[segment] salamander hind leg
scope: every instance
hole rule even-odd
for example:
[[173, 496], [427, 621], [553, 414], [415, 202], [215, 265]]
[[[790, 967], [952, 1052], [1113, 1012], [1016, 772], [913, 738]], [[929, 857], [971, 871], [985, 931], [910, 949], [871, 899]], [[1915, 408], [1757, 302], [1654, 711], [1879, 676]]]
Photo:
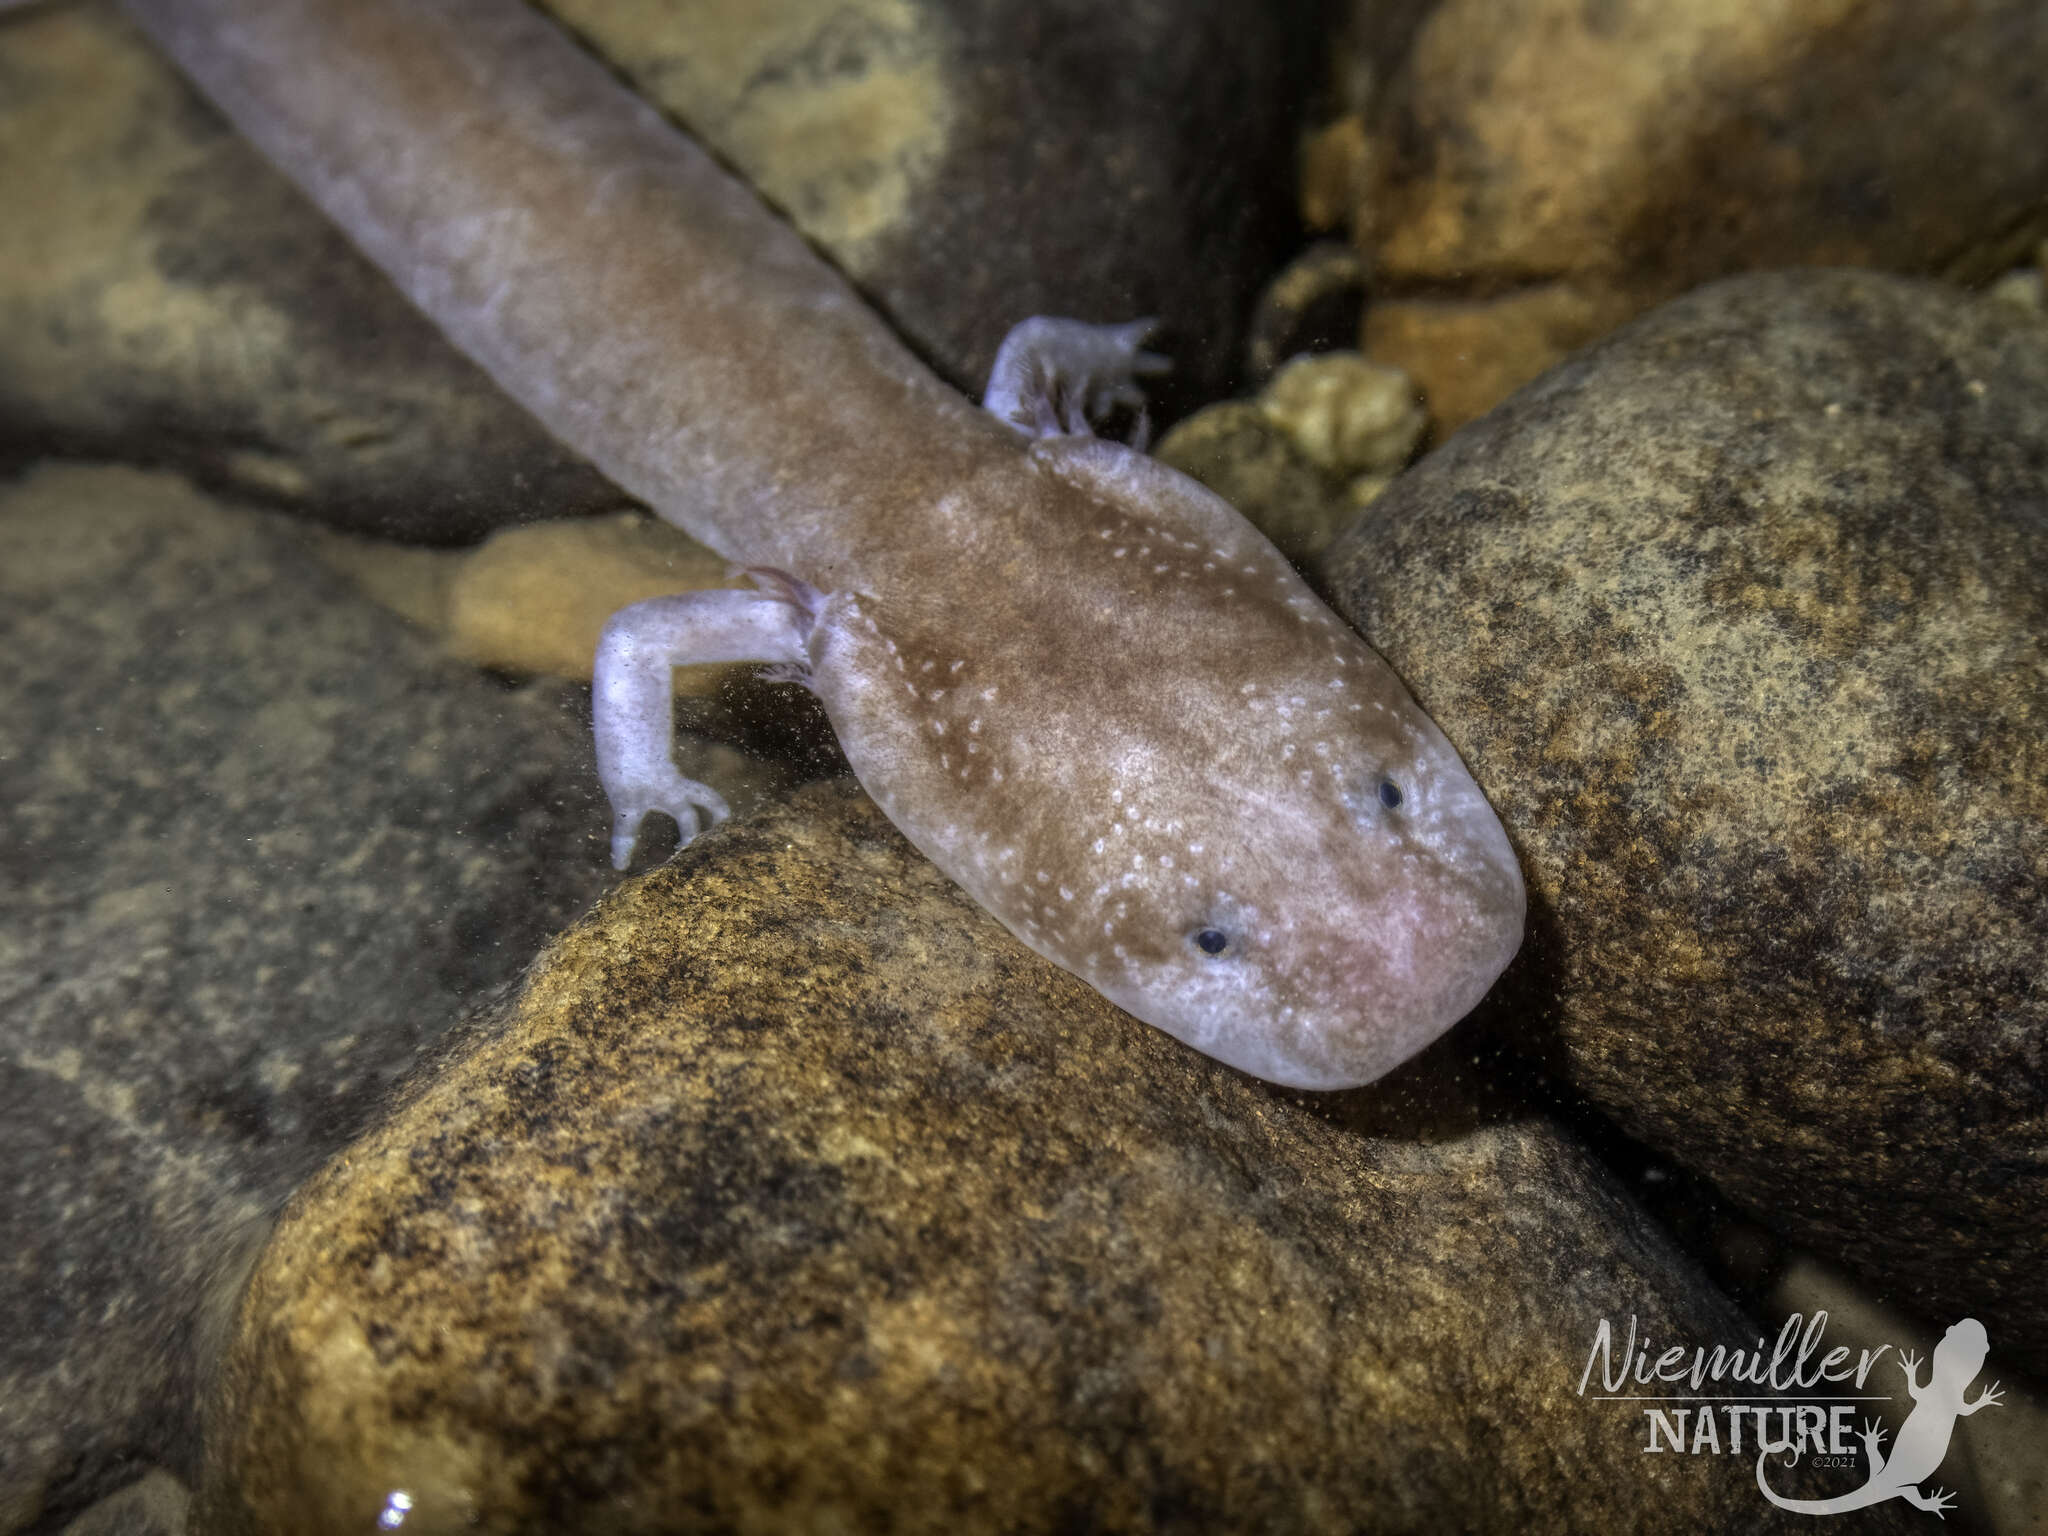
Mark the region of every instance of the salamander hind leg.
[[1091, 435], [1116, 412], [1127, 412], [1133, 422], [1133, 445], [1142, 449], [1148, 428], [1144, 412], [1146, 397], [1136, 380], [1169, 369], [1165, 356], [1142, 350], [1142, 343], [1157, 323], [1149, 318], [1120, 325], [1097, 325], [1075, 320], [1037, 316], [1013, 326], [999, 349], [982, 401], [984, 408], [1008, 424], [1032, 436]]
[[655, 598], [619, 610], [608, 620], [597, 647], [593, 675], [593, 719], [599, 777], [613, 810], [611, 850], [614, 867], [627, 868], [647, 813], [659, 811], [675, 819], [682, 843], [688, 844], [703, 824], [715, 824], [729, 815], [725, 802], [711, 787], [682, 775], [673, 762], [673, 667], [687, 664], [759, 661], [785, 668], [784, 676], [801, 676], [808, 659], [806, 643], [816, 616], [819, 593], [783, 572], [749, 572], [768, 589], [760, 592], [718, 590]]
[[1899, 1490], [1899, 1495], [1915, 1507], [1944, 1519], [1947, 1512], [1954, 1507], [1955, 1495], [1938, 1486], [1929, 1493], [1923, 1493], [1914, 1485], [1906, 1485]]

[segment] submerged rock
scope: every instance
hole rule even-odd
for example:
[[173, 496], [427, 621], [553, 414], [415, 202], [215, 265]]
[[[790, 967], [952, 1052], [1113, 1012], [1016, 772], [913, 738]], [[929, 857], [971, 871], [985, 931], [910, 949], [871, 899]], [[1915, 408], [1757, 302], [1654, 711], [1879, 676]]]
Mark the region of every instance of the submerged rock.
[[321, 214], [210, 109], [108, 4], [40, 6], [0, 19], [0, 185], [35, 216], [0, 218], [0, 460], [33, 460], [53, 453], [174, 465], [205, 482], [367, 532], [434, 543], [473, 538], [501, 524], [621, 506], [624, 495], [553, 439], [449, 344]]
[[1129, 1018], [1001, 933], [848, 786], [818, 786], [753, 821], [730, 823], [615, 893], [546, 952], [517, 1000], [450, 1043], [383, 1121], [300, 1190], [250, 1281], [211, 1412], [199, 1518], [214, 1532], [361, 1532], [395, 1508], [409, 1531], [1361, 1529], [1794, 1529], [1759, 1503], [1744, 1459], [1643, 1454], [1637, 1405], [1592, 1401], [1578, 1387], [1601, 1318], [1675, 1345], [1750, 1341], [1755, 1331], [1549, 1121], [1476, 1105], [1451, 1052], [1372, 1091], [1312, 1106], [1254, 1083]]
[[1802, 1246], [1842, 1261], [1887, 1297], [1941, 1323], [1976, 1315], [2004, 1359], [2048, 1369], [2048, 1160], [2048, 990], [2048, 651], [2048, 324], [1930, 283], [1841, 270], [1729, 279], [1667, 306], [1551, 372], [1407, 472], [1334, 547], [1325, 572], [1336, 597], [1456, 741], [1519, 846], [1531, 890], [1532, 934], [1516, 970], [1528, 1035], [1630, 1132], [1691, 1166]]
[[[249, 1259], [290, 1188], [351, 1137], [434, 1035], [506, 980], [607, 881], [606, 825], [577, 699], [566, 690], [512, 690], [447, 661], [320, 566], [285, 520], [222, 508], [167, 475], [51, 467], [0, 488], [0, 1074], [0, 1531], [49, 1530], [153, 1465], [189, 1480], [197, 1459], [194, 1398]], [[705, 768], [731, 782], [736, 754]]]
[[185, 1536], [189, 1508], [189, 1493], [181, 1482], [159, 1468], [101, 1500], [63, 1527], [61, 1536]]
[[966, 6], [947, 0], [699, 0], [686, 7], [627, 0], [550, 0], [547, 7], [738, 170], [845, 270], [919, 352], [959, 387], [978, 395], [1006, 330], [1035, 313], [1109, 322], [1158, 315], [1176, 371], [1161, 387], [1170, 403], [1214, 397], [1234, 375], [1240, 317], [1295, 233], [1288, 195], [1300, 114], [1318, 75], [1313, 6], [1208, 0], [1027, 0]]
[[1987, 282], [2048, 232], [2048, 136], [2041, 132], [2040, 80], [2048, 67], [2048, 12], [2034, 0], [1992, 0], [1953, 9], [1908, 0], [1659, 3], [1655, 0], [1445, 0], [1419, 15], [1415, 4], [1362, 6], [1350, 50], [1381, 82], [1350, 131], [1320, 141], [1351, 147], [1313, 181], [1311, 203], [1342, 207], [1373, 267], [1376, 299], [1366, 317], [1366, 350], [1418, 377], [1441, 429], [1456, 427], [1607, 329], [1702, 282], [1738, 271], [1833, 263]]
[[[613, 517], [568, 519], [499, 530], [472, 549], [430, 549], [338, 533], [318, 536], [314, 548], [326, 562], [352, 579], [364, 592], [440, 639], [450, 654], [469, 663], [523, 676], [535, 675], [589, 682], [601, 629], [612, 614], [630, 604], [661, 595], [736, 585], [732, 564], [674, 528], [641, 512], [625, 512]], [[745, 663], [677, 667], [673, 675], [678, 694], [706, 696]]]
[[1426, 418], [1407, 375], [1343, 351], [1297, 357], [1279, 368], [1254, 399], [1213, 404], [1178, 423], [1158, 444], [1155, 456], [1224, 496], [1310, 578], [1330, 542], [1409, 460], [1424, 434]]

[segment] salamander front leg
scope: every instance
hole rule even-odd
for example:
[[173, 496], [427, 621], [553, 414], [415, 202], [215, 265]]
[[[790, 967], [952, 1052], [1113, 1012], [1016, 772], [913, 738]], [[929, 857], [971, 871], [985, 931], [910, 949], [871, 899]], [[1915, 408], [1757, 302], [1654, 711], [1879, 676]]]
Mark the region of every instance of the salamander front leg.
[[1148, 319], [1117, 325], [1101, 325], [1038, 315], [1013, 326], [1000, 348], [981, 402], [986, 410], [1031, 436], [1094, 435], [1094, 430], [1119, 408], [1130, 412], [1135, 422], [1132, 446], [1142, 450], [1149, 429], [1144, 413], [1146, 399], [1137, 378], [1166, 371], [1171, 365], [1166, 357], [1142, 350], [1142, 343], [1157, 323]]
[[611, 855], [616, 869], [628, 867], [645, 815], [656, 810], [674, 818], [684, 845], [700, 831], [699, 812], [710, 826], [730, 814], [724, 800], [706, 784], [683, 777], [673, 762], [673, 667], [687, 664], [758, 661], [781, 664], [800, 677], [807, 665], [806, 641], [816, 613], [817, 592], [791, 577], [763, 572], [767, 591], [714, 590], [656, 598], [619, 610], [607, 621], [596, 651], [593, 679], [594, 732], [599, 776], [613, 811]]

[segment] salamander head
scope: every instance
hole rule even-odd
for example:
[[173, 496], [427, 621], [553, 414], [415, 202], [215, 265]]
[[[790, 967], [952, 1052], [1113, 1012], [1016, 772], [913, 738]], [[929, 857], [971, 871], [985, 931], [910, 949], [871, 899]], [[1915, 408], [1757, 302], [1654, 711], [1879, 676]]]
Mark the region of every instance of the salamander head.
[[1087, 843], [1085, 915], [1064, 945], [1044, 923], [1032, 940], [1123, 1008], [1213, 1056], [1270, 1081], [1301, 1088], [1335, 1089], [1372, 1081], [1435, 1039], [1475, 1005], [1516, 952], [1523, 930], [1526, 897], [1514, 854], [1497, 819], [1448, 742], [1411, 703], [1409, 718], [1358, 725], [1280, 719], [1288, 694], [1263, 700], [1270, 728], [1247, 732], [1253, 743], [1194, 756], [1200, 777], [1110, 788], [1109, 832]]
[[975, 488], [961, 538], [993, 521], [1016, 543], [977, 550], [971, 569], [991, 573], [956, 607], [854, 614], [815, 673], [850, 761], [896, 824], [1015, 935], [1139, 1018], [1232, 1065], [1285, 1086], [1333, 1090], [1374, 1080], [1439, 1036], [1476, 1004], [1519, 947], [1526, 908], [1522, 878], [1504, 830], [1452, 746], [1391, 671], [1224, 502], [1162, 465], [1090, 439], [1039, 444], [1024, 469]]
[[1953, 1378], [1953, 1385], [1959, 1390], [1974, 1379], [1988, 1355], [1988, 1335], [1982, 1324], [1973, 1318], [1964, 1318], [1949, 1327], [1933, 1352], [1932, 1375], [1936, 1381]]
[[1372, 1081], [1438, 1037], [1477, 1003], [1520, 947], [1527, 898], [1507, 834], [1455, 750], [1385, 662], [1321, 603], [1275, 549], [1208, 491], [1155, 462], [1095, 445], [1041, 447], [1041, 456], [1103, 509], [1076, 515], [1117, 573], [1096, 595], [1096, 611], [1114, 611], [1115, 637], [1087, 642], [1118, 657], [1118, 668], [1097, 670], [1075, 751], [1044, 771], [1064, 781], [1035, 830], [1041, 870], [1072, 872], [1026, 911], [1007, 910], [1002, 890], [982, 898], [1022, 937], [1140, 1018], [1237, 1067], [1283, 1085], [1330, 1090]]

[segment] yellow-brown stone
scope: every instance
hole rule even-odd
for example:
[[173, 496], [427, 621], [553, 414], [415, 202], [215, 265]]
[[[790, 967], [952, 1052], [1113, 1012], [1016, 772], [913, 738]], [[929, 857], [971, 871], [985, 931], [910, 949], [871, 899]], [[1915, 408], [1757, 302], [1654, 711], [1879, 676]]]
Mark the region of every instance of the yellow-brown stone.
[[[1429, 343], [1369, 351], [1414, 373], [1444, 430], [1478, 414], [1563, 353], [1638, 312], [1718, 275], [1774, 267], [1851, 264], [1986, 282], [2024, 255], [2048, 228], [2048, 136], [2040, 132], [2039, 80], [2048, 64], [2048, 13], [2032, 0], [1999, 0], [1959, 9], [1902, 0], [1697, 0], [1680, 6], [1647, 0], [1447, 0], [1431, 8], [1357, 128], [1332, 127], [1311, 158], [1314, 213], [1335, 224], [1333, 203], [1351, 195], [1350, 227], [1375, 268], [1375, 304], [1417, 305], [1416, 314], [1377, 322], [1383, 332]], [[1559, 317], [1559, 289], [1599, 328], [1575, 336]], [[1427, 354], [1466, 349], [1471, 362], [1456, 370]], [[1446, 330], [1458, 305], [1469, 310], [1463, 328]], [[1367, 54], [1380, 44], [1367, 28], [1357, 44]], [[1489, 312], [1499, 320], [1497, 340], [1480, 327]]]
[[1376, 1091], [1312, 1105], [1256, 1084], [1123, 1015], [1003, 935], [849, 788], [826, 785], [761, 818], [716, 828], [661, 870], [623, 886], [546, 951], [517, 1000], [455, 1039], [377, 1127], [300, 1190], [255, 1271], [208, 1420], [208, 1467], [195, 1518], [208, 1532], [361, 1533], [403, 1494], [406, 1532], [785, 1530], [1354, 1530], [1394, 1523], [1497, 1532], [1592, 1527], [1692, 1531], [1754, 1517], [1754, 1491], [1712, 1458], [1641, 1456], [1634, 1412], [1576, 1393], [1597, 1322], [1634, 1316], [1662, 1343], [1747, 1340], [1748, 1326], [1553, 1125], [1458, 1087], [1467, 1043]]

